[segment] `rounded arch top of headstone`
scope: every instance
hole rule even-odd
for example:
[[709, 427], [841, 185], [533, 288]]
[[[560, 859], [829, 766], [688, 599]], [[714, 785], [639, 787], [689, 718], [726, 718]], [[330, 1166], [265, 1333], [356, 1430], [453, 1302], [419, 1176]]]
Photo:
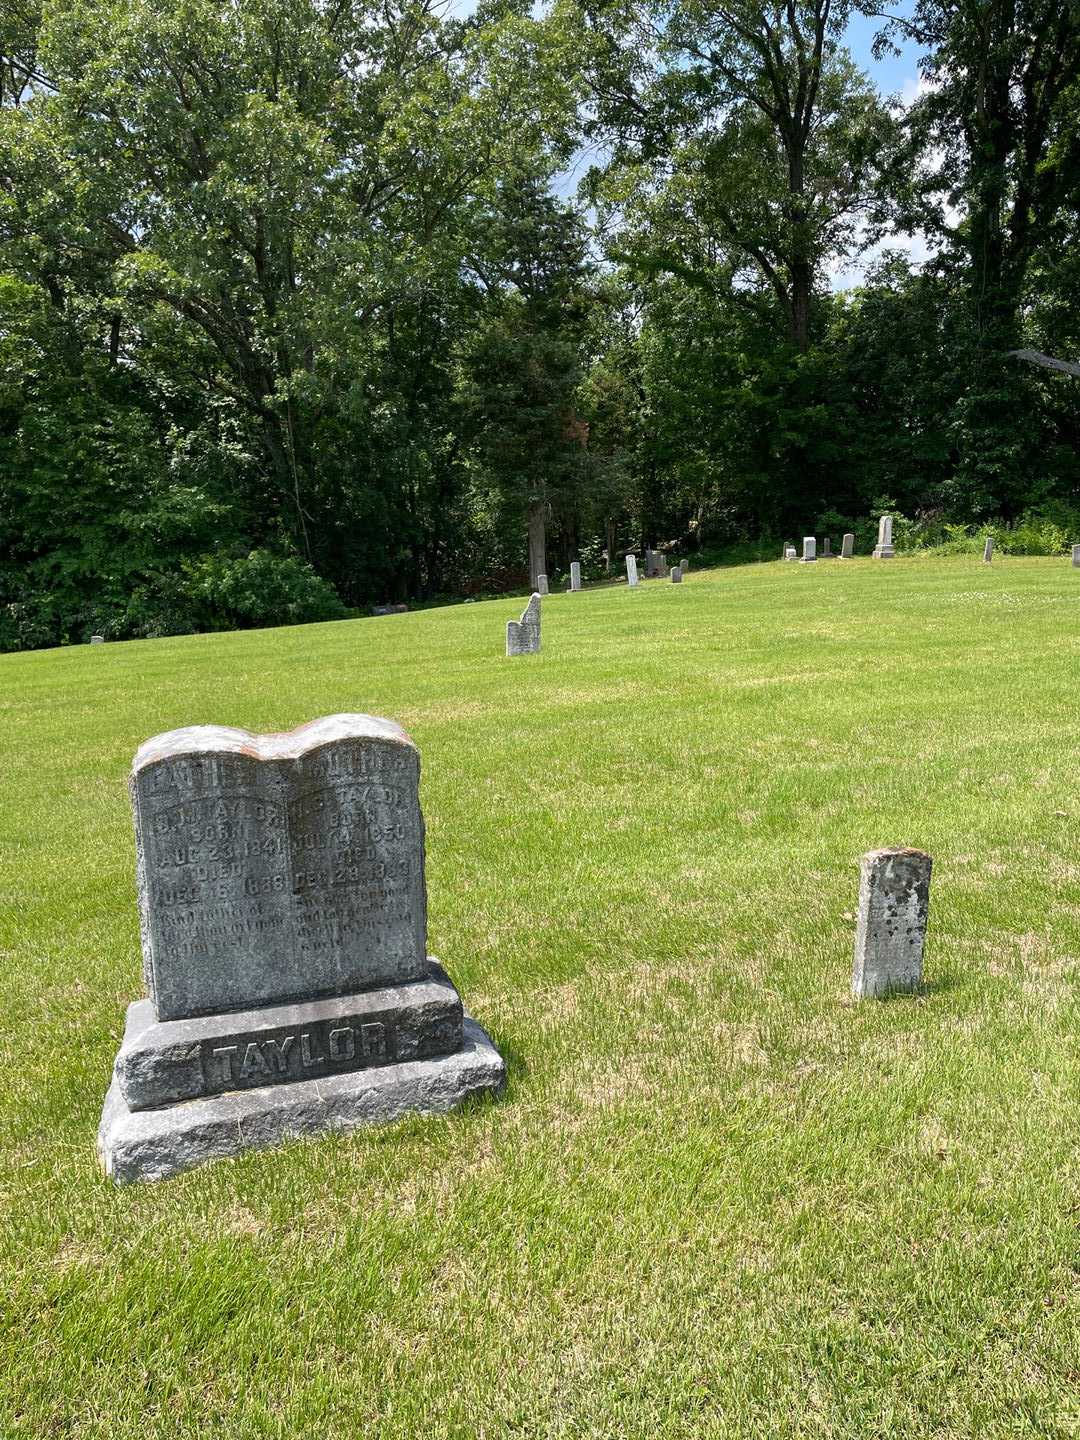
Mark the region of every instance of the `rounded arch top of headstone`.
[[343, 740], [384, 740], [417, 750], [415, 743], [401, 725], [382, 717], [356, 713], [341, 713], [315, 719], [286, 732], [256, 733], [241, 728], [212, 725], [189, 726], [164, 732], [145, 741], [136, 752], [132, 767], [133, 775], [160, 761], [209, 752], [243, 755], [260, 760], [298, 759], [321, 746]]

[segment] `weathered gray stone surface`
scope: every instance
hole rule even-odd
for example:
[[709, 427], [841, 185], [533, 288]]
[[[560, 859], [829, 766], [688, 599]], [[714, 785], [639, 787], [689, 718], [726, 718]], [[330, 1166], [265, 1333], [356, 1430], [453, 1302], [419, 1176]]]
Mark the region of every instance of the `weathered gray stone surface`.
[[798, 560], [798, 555], [795, 547], [790, 545], [786, 547], [784, 559], [789, 562], [793, 562]]
[[684, 576], [688, 571], [690, 567], [688, 558], [685, 557], [680, 560], [680, 568]]
[[539, 574], [537, 582], [537, 593], [543, 596], [549, 595], [549, 583], [547, 574]]
[[1080, 544], [1072, 546], [1072, 565], [1076, 568], [1080, 568]]
[[581, 573], [581, 567], [579, 561], [572, 561], [570, 567], [570, 590], [576, 592], [582, 590]]
[[541, 649], [541, 594], [535, 591], [519, 621], [508, 621], [506, 632], [506, 656], [536, 653]]
[[921, 984], [923, 950], [927, 919], [932, 859], [927, 853], [911, 849], [885, 849], [866, 853], [862, 862], [852, 990], [856, 998], [875, 998], [894, 992], [914, 990]]
[[823, 537], [822, 558], [833, 558], [831, 550], [831, 537]]
[[683, 578], [683, 574], [681, 566], [674, 566], [671, 571], [671, 581], [676, 584], [681, 583]]
[[800, 563], [811, 563], [816, 562], [817, 558], [816, 551], [816, 538], [812, 536], [806, 536], [803, 541], [803, 552]]
[[102, 635], [95, 634], [90, 637], [90, 644], [101, 644], [105, 643]]
[[639, 580], [636, 556], [632, 554], [627, 554], [625, 558], [628, 585], [634, 587], [638, 586]]
[[115, 1079], [108, 1092], [98, 1134], [98, 1151], [106, 1172], [118, 1183], [159, 1180], [204, 1162], [326, 1131], [342, 1132], [397, 1119], [408, 1113], [433, 1114], [448, 1112], [476, 1093], [499, 1091], [505, 1080], [505, 1065], [481, 1026], [466, 1016], [462, 1048], [452, 1054], [328, 1077], [234, 1092], [155, 1110], [131, 1111]]
[[362, 714], [322, 718], [287, 734], [261, 735], [223, 727], [201, 726], [172, 731], [144, 743], [135, 758], [130, 784], [135, 818], [138, 884], [146, 986], [160, 1020], [338, 995], [422, 978], [427, 962], [423, 824], [419, 804], [419, 754], [404, 730], [392, 722]]
[[844, 534], [842, 541], [841, 558], [852, 558], [854, 546], [854, 534], [850, 532]]
[[879, 529], [878, 542], [873, 551], [873, 558], [881, 559], [888, 558], [894, 558], [895, 554], [892, 542], [892, 517], [888, 515], [881, 515], [879, 522]]
[[655, 568], [655, 573], [658, 578], [668, 578], [669, 572], [669, 568], [666, 556], [659, 552], [654, 552]]
[[983, 563], [992, 563], [994, 547], [994, 537], [988, 536], [985, 541], [983, 559]]
[[323, 1078], [376, 1066], [450, 1053], [460, 1047], [462, 1036], [462, 1005], [457, 991], [437, 962], [430, 961], [428, 978], [410, 984], [325, 1000], [174, 1021], [157, 1022], [148, 998], [129, 1006], [124, 1038], [116, 1060], [115, 1078], [127, 1105], [133, 1112], [222, 1093]]

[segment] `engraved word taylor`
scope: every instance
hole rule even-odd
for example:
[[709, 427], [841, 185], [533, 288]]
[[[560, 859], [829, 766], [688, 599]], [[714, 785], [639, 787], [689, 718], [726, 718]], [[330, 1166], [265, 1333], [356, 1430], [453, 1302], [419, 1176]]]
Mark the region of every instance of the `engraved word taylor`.
[[146, 999], [132, 1004], [98, 1138], [103, 1162], [117, 1180], [158, 1178], [210, 1158], [320, 1129], [341, 1129], [414, 1111], [446, 1110], [476, 1090], [499, 1087], [503, 1063], [480, 1027], [463, 1015], [460, 999], [445, 972], [427, 956], [423, 821], [419, 805], [419, 752], [394, 722], [363, 715], [337, 715], [273, 736], [207, 725], [176, 730], [147, 741], [135, 756], [131, 780]]

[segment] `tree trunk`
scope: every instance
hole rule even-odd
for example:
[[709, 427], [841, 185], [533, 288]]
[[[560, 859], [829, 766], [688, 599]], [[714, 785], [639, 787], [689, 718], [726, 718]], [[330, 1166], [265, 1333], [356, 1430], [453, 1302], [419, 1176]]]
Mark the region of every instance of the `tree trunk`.
[[542, 498], [530, 502], [527, 515], [528, 533], [529, 578], [530, 586], [533, 591], [537, 590], [539, 574], [547, 574], [546, 549], [546, 501]]

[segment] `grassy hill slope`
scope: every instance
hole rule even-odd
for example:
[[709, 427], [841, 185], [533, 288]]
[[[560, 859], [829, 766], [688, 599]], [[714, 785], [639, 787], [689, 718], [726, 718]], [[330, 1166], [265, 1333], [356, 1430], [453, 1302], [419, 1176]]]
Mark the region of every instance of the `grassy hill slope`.
[[[0, 1202], [0, 1436], [102, 1437], [610, 1437], [1068, 1436], [1080, 1425], [1080, 1143], [1080, 573], [1061, 560], [961, 560], [752, 566], [546, 600], [542, 655], [506, 661], [502, 633], [519, 600], [305, 628], [89, 647], [0, 658], [0, 1015]], [[396, 718], [421, 746], [431, 944], [511, 1063], [506, 1096], [453, 1116], [255, 1154], [154, 1186], [115, 1190], [97, 1171], [92, 1142], [127, 1003], [141, 988], [126, 768], [144, 737], [205, 721], [273, 731], [342, 709]], [[859, 855], [869, 847], [909, 843], [935, 856], [924, 995], [855, 1007], [848, 996]]]

